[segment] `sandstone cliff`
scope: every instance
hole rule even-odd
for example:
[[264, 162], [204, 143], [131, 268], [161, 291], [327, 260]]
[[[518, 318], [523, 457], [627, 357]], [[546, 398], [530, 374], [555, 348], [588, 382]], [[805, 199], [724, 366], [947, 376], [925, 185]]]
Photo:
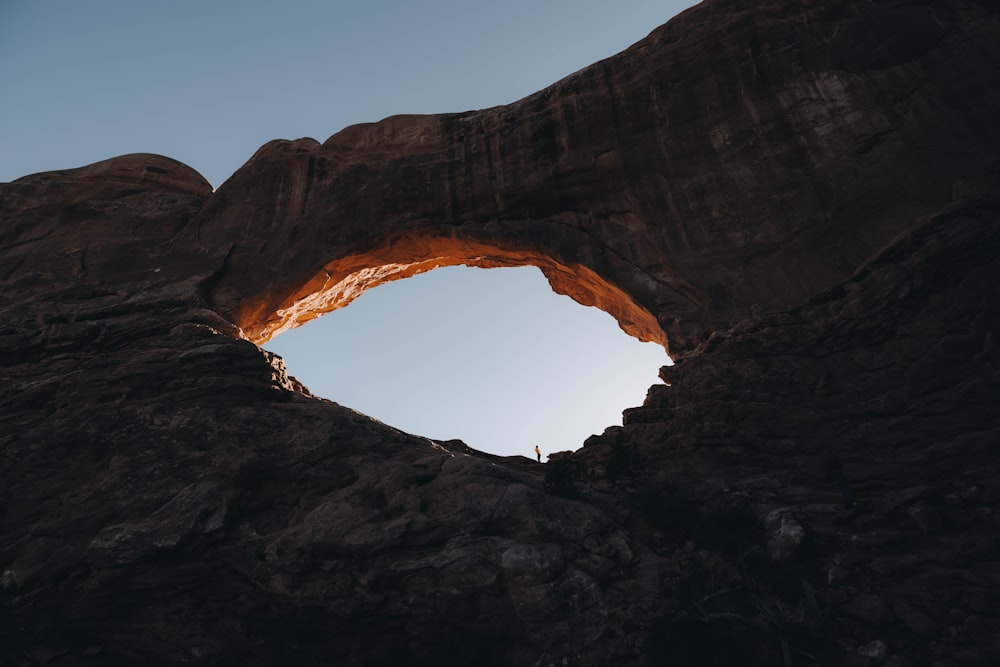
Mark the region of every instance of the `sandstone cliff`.
[[[309, 139], [270, 142], [215, 193], [199, 174], [167, 157], [131, 155], [72, 170], [28, 176], [0, 187], [0, 657], [4, 664], [628, 665], [633, 664], [990, 664], [1000, 658], [998, 433], [1000, 288], [1000, 14], [988, 1], [769, 3], [753, 7], [711, 0], [679, 16], [628, 50], [509, 106], [462, 114], [396, 118], [346, 129], [321, 144]], [[457, 262], [480, 266], [538, 265], [556, 290], [607, 310], [633, 335], [665, 344], [679, 361], [639, 406], [573, 456], [546, 467], [406, 434], [307, 392], [256, 342], [344, 304], [370, 285]], [[859, 503], [845, 511], [833, 455]]]

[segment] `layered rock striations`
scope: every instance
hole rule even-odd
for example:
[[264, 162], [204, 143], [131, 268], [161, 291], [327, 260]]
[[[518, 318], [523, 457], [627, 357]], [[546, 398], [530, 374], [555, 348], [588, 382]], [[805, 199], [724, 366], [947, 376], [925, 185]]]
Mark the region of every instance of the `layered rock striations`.
[[[12, 664], [790, 664], [987, 664], [1000, 656], [997, 435], [1000, 254], [1000, 16], [990, 2], [770, 3], [752, 8], [712, 0], [684, 13], [630, 49], [509, 106], [459, 114], [393, 118], [344, 130], [321, 144], [308, 139], [268, 143], [216, 191], [187, 166], [159, 156], [131, 155], [72, 170], [33, 175], [0, 187], [0, 662]], [[407, 434], [311, 394], [255, 343], [349, 302], [369, 286], [458, 262], [477, 266], [540, 265], [556, 290], [612, 313], [628, 333], [666, 345], [679, 361], [639, 406], [580, 450], [545, 467]]]
[[[602, 298], [580, 289], [577, 274], [591, 271], [655, 319], [679, 353], [712, 330], [748, 316], [754, 303], [764, 309], [789, 307], [843, 280], [917, 218], [959, 199], [990, 192], [996, 181], [997, 158], [977, 147], [996, 145], [998, 129], [983, 95], [995, 85], [990, 10], [974, 4], [874, 8], [842, 3], [812, 7], [790, 2], [748, 12], [734, 4], [712, 3], [675, 19], [638, 45], [510, 106], [463, 114], [397, 118], [349, 128], [325, 141], [274, 142], [261, 149], [193, 220], [187, 235], [212, 251], [229, 253], [226, 271], [212, 292], [218, 307], [257, 340], [317, 309], [335, 307], [356, 288], [410, 267], [467, 261], [541, 264], [556, 289], [590, 304]], [[625, 328], [647, 338], [664, 338], [653, 326], [634, 315], [623, 317]], [[387, 267], [385, 276], [356, 276], [373, 265]]]

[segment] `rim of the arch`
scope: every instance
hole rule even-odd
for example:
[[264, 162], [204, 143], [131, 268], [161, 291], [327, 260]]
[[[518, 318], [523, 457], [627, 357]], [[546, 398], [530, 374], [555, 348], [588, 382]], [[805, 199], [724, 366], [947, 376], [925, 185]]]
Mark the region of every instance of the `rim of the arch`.
[[300, 326], [326, 313], [345, 307], [367, 290], [395, 280], [403, 279], [441, 267], [462, 265], [479, 268], [504, 268], [534, 266], [540, 269], [555, 293], [566, 295], [582, 305], [596, 307], [612, 316], [624, 332], [644, 342], [657, 342], [669, 353], [667, 337], [654, 315], [635, 301], [627, 292], [588, 267], [577, 263], [566, 263], [532, 249], [507, 247], [467, 239], [407, 236], [368, 251], [343, 256], [328, 262], [268, 313], [261, 313], [251, 321], [239, 322], [247, 337], [256, 344], [263, 344], [280, 333]]

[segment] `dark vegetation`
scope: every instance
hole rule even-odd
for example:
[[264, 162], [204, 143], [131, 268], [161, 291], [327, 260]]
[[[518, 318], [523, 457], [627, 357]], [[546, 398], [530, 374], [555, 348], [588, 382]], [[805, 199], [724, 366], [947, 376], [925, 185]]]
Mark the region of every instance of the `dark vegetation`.
[[663, 581], [666, 607], [651, 625], [644, 647], [647, 664], [683, 667], [710, 667], [728, 665], [780, 665], [815, 664], [820, 655], [835, 651], [824, 634], [824, 617], [815, 597], [812, 585], [792, 569], [773, 564], [758, 556], [758, 550], [752, 549], [749, 553], [734, 560], [692, 556], [687, 562], [682, 574]]

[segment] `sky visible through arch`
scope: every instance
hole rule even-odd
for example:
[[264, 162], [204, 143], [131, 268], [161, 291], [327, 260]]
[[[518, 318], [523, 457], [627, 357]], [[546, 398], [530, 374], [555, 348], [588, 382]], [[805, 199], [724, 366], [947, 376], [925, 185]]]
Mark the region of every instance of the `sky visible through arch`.
[[[291, 373], [314, 392], [407, 431], [437, 439], [459, 438], [477, 449], [503, 455], [530, 455], [536, 443], [545, 454], [578, 448], [588, 436], [621, 421], [622, 409], [641, 405], [649, 386], [658, 382], [658, 369], [670, 361], [661, 345], [642, 343], [624, 333], [610, 315], [554, 293], [539, 269], [532, 267], [485, 269], [451, 266], [369, 289], [350, 305], [276, 337], [264, 346], [284, 357]], [[320, 367], [310, 361], [324, 359]]]
[[[350, 3], [331, 0], [174, 0], [156, 3], [131, 0], [0, 0], [0, 89], [4, 100], [0, 127], [0, 183], [41, 171], [76, 167], [130, 152], [160, 153], [190, 165], [217, 187], [269, 139], [311, 137], [321, 141], [350, 124], [377, 120], [393, 114], [457, 112], [509, 103], [543, 88], [581, 68], [619, 52], [693, 3], [650, 0], [595, 2], [576, 0], [512, 0], [484, 3], [461, 0], [370, 0]], [[503, 303], [513, 289], [549, 295], [582, 312], [611, 320], [608, 316], [551, 294], [536, 269], [491, 270], [447, 269], [385, 286], [362, 296], [358, 302], [311, 325], [309, 331], [328, 318], [340, 318], [341, 337], [355, 341], [390, 339], [398, 346], [440, 326], [411, 304], [441, 302], [452, 287], [472, 287], [480, 303]], [[489, 377], [484, 363], [521, 330], [552, 331], [559, 327], [543, 318], [561, 310], [551, 305], [536, 308], [523, 296], [500, 329], [483, 327], [470, 350], [484, 386], [495, 387], [496, 395], [519, 394], [538, 406], [553, 396], [528, 377], [508, 387]], [[592, 371], [614, 355], [607, 347], [604, 353], [551, 369], [552, 376], [570, 378], [570, 366], [589, 365]], [[365, 309], [364, 300], [387, 302], [362, 322], [343, 322], [352, 311]], [[545, 452], [579, 446], [579, 437], [559, 440], [538, 434]], [[612, 381], [596, 378], [561, 383], [561, 395]], [[458, 437], [485, 449], [458, 420], [452, 433], [420, 433], [433, 437]], [[521, 350], [540, 369], [556, 355], [535, 346]], [[286, 333], [268, 346], [287, 357], [292, 374], [304, 375], [282, 341]], [[508, 453], [527, 453], [535, 443], [510, 436]], [[528, 421], [524, 417], [496, 415], [487, 422], [498, 430], [505, 420]], [[630, 398], [614, 408], [612, 423], [620, 423], [620, 409], [639, 402]], [[654, 383], [659, 361], [654, 361], [640, 386]], [[585, 343], [564, 333], [560, 345], [570, 347]], [[370, 414], [407, 430], [415, 430], [370, 410]], [[327, 363], [317, 356], [309, 361], [310, 371]], [[416, 356], [434, 357], [438, 350], [414, 350]], [[330, 334], [318, 331], [313, 337], [328, 342]], [[403, 324], [393, 317], [400, 312], [410, 313]], [[332, 393], [328, 398], [361, 409]], [[424, 391], [435, 379], [425, 374]], [[430, 339], [448, 340], [442, 332]], [[294, 347], [308, 348], [305, 338]]]

